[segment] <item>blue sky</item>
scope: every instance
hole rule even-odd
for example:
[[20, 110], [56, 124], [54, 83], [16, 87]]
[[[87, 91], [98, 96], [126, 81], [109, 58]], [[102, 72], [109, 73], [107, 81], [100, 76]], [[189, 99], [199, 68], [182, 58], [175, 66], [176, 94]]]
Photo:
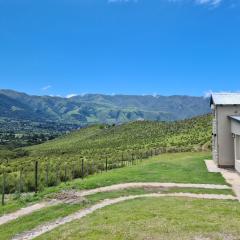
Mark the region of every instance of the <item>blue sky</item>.
[[240, 5], [239, 0], [40, 0], [0, 0], [0, 88], [8, 88], [33, 94], [44, 95], [61, 95], [89, 93], [124, 94], [154, 94], [171, 95], [176, 94], [201, 95], [209, 91], [240, 91]]

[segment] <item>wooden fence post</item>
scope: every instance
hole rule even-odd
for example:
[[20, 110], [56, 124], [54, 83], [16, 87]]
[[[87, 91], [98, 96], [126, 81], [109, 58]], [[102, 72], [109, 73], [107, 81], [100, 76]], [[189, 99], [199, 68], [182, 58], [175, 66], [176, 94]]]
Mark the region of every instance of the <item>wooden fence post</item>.
[[5, 205], [5, 172], [3, 169], [2, 180], [2, 205]]
[[22, 166], [20, 170], [19, 183], [19, 194], [21, 194], [22, 190], [22, 178], [23, 168]]
[[84, 159], [82, 159], [81, 164], [81, 176], [83, 180], [84, 178]]
[[46, 185], [48, 188], [49, 184], [49, 163], [47, 163], [46, 170]]
[[106, 157], [105, 170], [107, 173], [108, 169], [108, 158]]
[[67, 167], [65, 163], [64, 170], [64, 180], [66, 184], [67, 178]]
[[38, 161], [36, 161], [35, 164], [35, 193], [39, 192], [38, 191]]
[[92, 175], [94, 175], [94, 169], [95, 171], [94, 166], [94, 160], [92, 163]]

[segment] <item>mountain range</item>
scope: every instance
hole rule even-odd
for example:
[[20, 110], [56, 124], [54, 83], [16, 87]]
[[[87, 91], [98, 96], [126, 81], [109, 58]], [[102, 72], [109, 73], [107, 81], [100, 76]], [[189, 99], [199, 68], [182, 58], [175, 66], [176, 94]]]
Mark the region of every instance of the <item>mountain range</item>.
[[170, 121], [179, 120], [193, 117], [198, 115], [202, 115], [210, 112], [209, 99], [202, 97], [184, 96], [174, 95], [176, 96], [146, 95], [142, 96], [138, 95], [114, 95], [92, 94], [88, 94], [76, 96], [69, 98], [46, 96], [34, 96], [11, 90], [0, 90], [0, 118], [15, 120], [28, 120], [42, 122], [49, 121], [70, 124], [76, 124], [83, 125], [97, 123], [106, 123], [111, 124], [116, 123], [120, 123], [137, 120], [147, 120]]

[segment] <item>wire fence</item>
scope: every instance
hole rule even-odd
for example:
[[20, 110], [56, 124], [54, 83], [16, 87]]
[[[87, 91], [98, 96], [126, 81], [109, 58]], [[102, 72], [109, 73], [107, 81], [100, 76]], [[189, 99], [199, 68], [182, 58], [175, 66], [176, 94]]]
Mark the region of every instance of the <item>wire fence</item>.
[[18, 194], [19, 196], [23, 193], [28, 192], [36, 192], [43, 191], [46, 187], [56, 186], [63, 182], [67, 183], [69, 181], [79, 178], [83, 179], [90, 175], [92, 175], [109, 171], [113, 169], [121, 168], [129, 166], [136, 165], [152, 156], [167, 152], [177, 152], [189, 150], [190, 149], [168, 149], [168, 151], [164, 148], [160, 148], [156, 149], [152, 149], [138, 152], [122, 152], [118, 159], [109, 158], [107, 155], [99, 160], [87, 160], [83, 158], [64, 163], [56, 161], [53, 162], [49, 161], [44, 161], [38, 160], [31, 162], [26, 166], [19, 166], [19, 168], [13, 172], [8, 170], [7, 167], [2, 166], [2, 172], [0, 176], [2, 180], [0, 184], [2, 199], [2, 205], [5, 205], [5, 194]]

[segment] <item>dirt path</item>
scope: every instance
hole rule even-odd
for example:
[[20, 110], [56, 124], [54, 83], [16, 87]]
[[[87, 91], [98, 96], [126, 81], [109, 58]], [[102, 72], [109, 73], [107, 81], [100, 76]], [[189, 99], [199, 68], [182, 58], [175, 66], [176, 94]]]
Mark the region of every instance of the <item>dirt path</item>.
[[16, 236], [12, 239], [15, 240], [28, 240], [33, 239], [60, 226], [73, 221], [76, 220], [80, 219], [90, 214], [99, 209], [115, 204], [129, 200], [140, 198], [153, 197], [187, 197], [201, 199], [215, 199], [232, 200], [236, 200], [237, 198], [233, 196], [229, 195], [207, 194], [202, 194], [180, 193], [173, 193], [165, 194], [157, 193], [153, 193], [151, 194], [137, 195], [117, 198], [115, 199], [107, 199], [86, 209], [82, 210], [63, 218], [60, 218], [52, 222], [39, 226], [36, 228], [32, 230]]
[[43, 208], [56, 205], [60, 203], [59, 201], [53, 200], [54, 201], [43, 202], [32, 205], [21, 209], [13, 213], [7, 214], [0, 217], [0, 225], [4, 224], [11, 221], [23, 216], [30, 214]]
[[[132, 188], [151, 187], [174, 188], [172, 187], [181, 188], [192, 188], [213, 189], [230, 189], [230, 187], [226, 185], [203, 184], [195, 184], [175, 183], [158, 183], [156, 182], [152, 183], [128, 183], [118, 184], [110, 186], [102, 187], [94, 189], [75, 192], [73, 194], [79, 198], [91, 195], [102, 192], [107, 192], [126, 189]], [[48, 202], [43, 202], [24, 208], [21, 209], [13, 213], [7, 214], [0, 217], [0, 225], [7, 223], [18, 218], [32, 213], [43, 208], [58, 204], [62, 202], [64, 202], [64, 200], [61, 201], [57, 200], [53, 200]], [[69, 201], [65, 202], [69, 204]]]
[[94, 189], [81, 191], [76, 193], [80, 198], [80, 196], [82, 197], [91, 195], [102, 192], [109, 192], [119, 190], [134, 188], [142, 188], [146, 187], [159, 188], [191, 188], [210, 189], [219, 189], [217, 190], [226, 189], [230, 189], [230, 187], [226, 185], [205, 184], [198, 184], [178, 183], [171, 183], [145, 182], [139, 182], [135, 183], [126, 183], [113, 185]]
[[230, 170], [226, 169], [221, 169], [221, 173], [224, 178], [225, 178], [226, 182], [230, 184], [232, 187], [232, 188], [238, 199], [240, 202], [240, 175], [235, 171]]

